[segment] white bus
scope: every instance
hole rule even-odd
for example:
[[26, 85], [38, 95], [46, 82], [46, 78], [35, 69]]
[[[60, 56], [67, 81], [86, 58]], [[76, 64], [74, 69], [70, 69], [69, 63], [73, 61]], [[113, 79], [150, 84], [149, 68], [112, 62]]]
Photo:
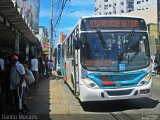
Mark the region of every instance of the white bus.
[[61, 45], [59, 42], [59, 45], [58, 43], [56, 47], [55, 47], [53, 55], [54, 59], [54, 70], [60, 75], [61, 74], [60, 63], [60, 53], [61, 49]]
[[109, 16], [100, 16], [82, 17], [78, 22], [71, 33], [69, 34], [63, 42], [62, 45], [61, 68], [63, 73], [63, 77], [65, 81], [70, 87], [74, 91], [74, 95], [78, 97], [82, 102], [89, 101], [105, 101], [109, 100], [130, 99], [144, 97], [150, 97], [151, 95], [152, 78], [151, 71], [151, 67], [150, 44], [148, 34], [147, 26], [144, 19], [138, 17], [130, 16], [114, 15]]

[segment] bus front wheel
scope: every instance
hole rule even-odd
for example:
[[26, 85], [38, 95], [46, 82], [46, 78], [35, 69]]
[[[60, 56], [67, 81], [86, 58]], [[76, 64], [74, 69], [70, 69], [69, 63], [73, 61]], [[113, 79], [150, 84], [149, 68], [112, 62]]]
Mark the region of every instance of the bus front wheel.
[[76, 96], [77, 96], [77, 91], [76, 82], [73, 77], [73, 75], [71, 75], [71, 79], [73, 86], [73, 95]]

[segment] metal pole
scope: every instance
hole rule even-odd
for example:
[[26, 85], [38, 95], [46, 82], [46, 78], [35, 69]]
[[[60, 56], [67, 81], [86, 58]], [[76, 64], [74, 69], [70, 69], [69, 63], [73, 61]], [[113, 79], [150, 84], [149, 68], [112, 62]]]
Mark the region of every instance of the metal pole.
[[158, 30], [158, 39], [160, 39], [160, 1], [158, 0], [157, 1], [157, 24], [158, 28], [157, 26]]
[[[158, 41], [160, 41], [160, 1], [158, 0], [157, 1], [157, 24], [158, 28], [157, 26], [158, 30]], [[157, 50], [157, 55], [156, 53], [157, 57], [156, 55], [158, 63], [160, 64], [160, 47], [158, 45]]]
[[51, 9], [50, 22], [50, 57], [48, 58], [52, 59], [52, 53], [54, 48], [54, 44], [53, 33], [53, 0], [51, 0]]

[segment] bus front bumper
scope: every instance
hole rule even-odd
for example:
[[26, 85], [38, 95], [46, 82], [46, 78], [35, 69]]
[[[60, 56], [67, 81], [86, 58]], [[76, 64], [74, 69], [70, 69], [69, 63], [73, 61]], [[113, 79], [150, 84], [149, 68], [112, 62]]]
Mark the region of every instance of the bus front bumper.
[[94, 89], [90, 88], [83, 84], [83, 86], [81, 83], [80, 88], [80, 96], [79, 96], [81, 101], [83, 102], [92, 101], [104, 101], [113, 100], [130, 99], [146, 97], [151, 97], [151, 94], [152, 80], [146, 85], [137, 87], [127, 88], [110, 89]]

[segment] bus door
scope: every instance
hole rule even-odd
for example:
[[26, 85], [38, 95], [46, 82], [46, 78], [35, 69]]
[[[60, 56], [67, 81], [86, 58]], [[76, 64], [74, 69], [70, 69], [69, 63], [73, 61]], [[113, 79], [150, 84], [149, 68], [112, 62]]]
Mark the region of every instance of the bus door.
[[74, 95], [77, 96], [78, 96], [80, 92], [78, 91], [80, 91], [79, 86], [79, 79], [80, 73], [79, 75], [80, 71], [80, 61], [79, 63], [80, 59], [80, 49], [79, 48], [75, 46], [75, 50], [74, 59]]

